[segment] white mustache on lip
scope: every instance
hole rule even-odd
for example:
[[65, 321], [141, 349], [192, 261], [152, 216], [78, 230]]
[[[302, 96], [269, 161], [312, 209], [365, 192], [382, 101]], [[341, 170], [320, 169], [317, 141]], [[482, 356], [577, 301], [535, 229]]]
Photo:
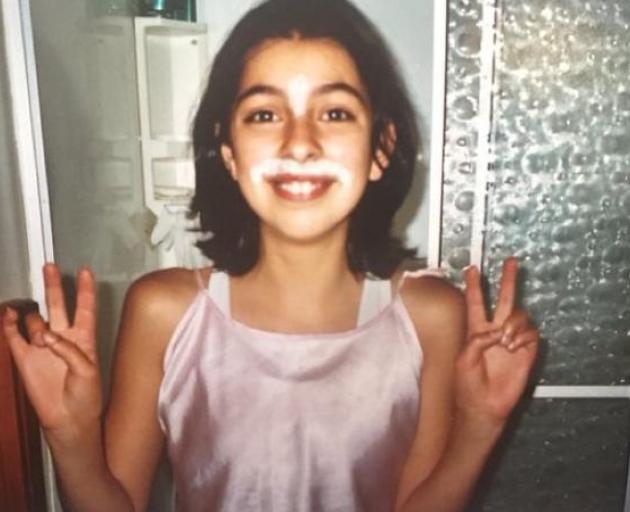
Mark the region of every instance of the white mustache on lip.
[[293, 175], [297, 177], [328, 177], [333, 178], [338, 181], [343, 185], [348, 185], [351, 180], [351, 173], [343, 166], [336, 162], [324, 159], [302, 163], [289, 159], [267, 159], [251, 169], [252, 182], [257, 183], [261, 183], [266, 178], [286, 174]]

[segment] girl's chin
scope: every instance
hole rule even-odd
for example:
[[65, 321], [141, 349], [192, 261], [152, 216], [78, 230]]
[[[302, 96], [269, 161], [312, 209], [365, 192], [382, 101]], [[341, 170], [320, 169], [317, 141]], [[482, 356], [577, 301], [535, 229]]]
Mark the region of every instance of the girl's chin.
[[264, 238], [266, 233], [270, 238], [302, 246], [320, 243], [321, 241], [338, 236], [345, 238], [347, 221], [346, 219], [340, 219], [337, 223], [331, 219], [325, 221], [321, 221], [314, 219], [306, 219], [296, 222], [280, 222], [268, 224], [266, 229], [263, 228], [262, 233]]

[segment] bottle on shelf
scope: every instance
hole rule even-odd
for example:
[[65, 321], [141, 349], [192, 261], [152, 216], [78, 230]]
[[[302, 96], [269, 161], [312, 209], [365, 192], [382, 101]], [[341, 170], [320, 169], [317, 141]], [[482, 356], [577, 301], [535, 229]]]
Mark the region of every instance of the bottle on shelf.
[[145, 16], [151, 16], [168, 18], [177, 20], [194, 22], [196, 19], [196, 6], [194, 0], [142, 0], [142, 14]]

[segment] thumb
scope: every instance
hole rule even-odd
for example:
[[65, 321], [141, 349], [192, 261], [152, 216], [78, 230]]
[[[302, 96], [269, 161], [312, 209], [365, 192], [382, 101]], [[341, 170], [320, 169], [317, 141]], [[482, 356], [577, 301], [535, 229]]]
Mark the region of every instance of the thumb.
[[501, 328], [472, 336], [468, 342], [467, 346], [462, 355], [462, 363], [468, 367], [472, 367], [479, 363], [485, 351], [489, 348], [497, 344], [501, 341], [503, 335], [503, 331]]
[[96, 367], [81, 349], [74, 343], [65, 339], [52, 331], [46, 331], [43, 335], [43, 340], [46, 345], [52, 352], [63, 360], [67, 365], [70, 372], [78, 376], [87, 377], [91, 377], [95, 375], [96, 371]]
[[21, 359], [28, 348], [28, 345], [26, 341], [20, 333], [18, 327], [18, 313], [13, 309], [7, 307], [1, 316], [1, 325], [0, 338], [4, 338], [16, 362]]

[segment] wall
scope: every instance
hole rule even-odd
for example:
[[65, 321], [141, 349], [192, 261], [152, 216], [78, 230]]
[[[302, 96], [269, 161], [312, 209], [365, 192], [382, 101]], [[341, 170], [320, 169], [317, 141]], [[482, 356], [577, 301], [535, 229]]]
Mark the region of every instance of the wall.
[[381, 0], [355, 0], [355, 2], [379, 28], [401, 64], [401, 68], [417, 110], [419, 127], [422, 141], [421, 162], [413, 188], [397, 217], [397, 230], [405, 236], [411, 246], [418, 247], [420, 256], [427, 256], [429, 212], [429, 192], [430, 180], [429, 171], [431, 136], [432, 97], [433, 35], [433, 5], [435, 0], [399, 0], [395, 2], [385, 2]]

